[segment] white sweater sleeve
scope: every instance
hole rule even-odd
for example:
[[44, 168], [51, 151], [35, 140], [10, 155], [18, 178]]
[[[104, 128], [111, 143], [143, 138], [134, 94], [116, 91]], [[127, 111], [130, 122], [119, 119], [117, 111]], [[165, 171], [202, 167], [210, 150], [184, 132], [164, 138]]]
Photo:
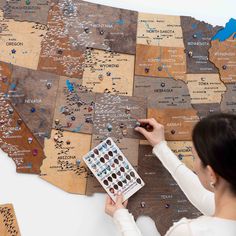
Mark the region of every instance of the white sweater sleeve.
[[189, 200], [197, 209], [205, 215], [213, 215], [215, 210], [215, 206], [214, 195], [213, 193], [205, 189], [200, 182], [196, 174], [195, 174], [183, 164], [171, 150], [168, 146], [166, 141], [162, 141], [153, 148], [153, 152], [159, 159], [163, 165], [169, 172], [175, 180]]
[[115, 223], [118, 228], [118, 229], [122, 236], [141, 236], [141, 233], [134, 220], [133, 215], [129, 213], [127, 209], [117, 209], [114, 214], [113, 219]]

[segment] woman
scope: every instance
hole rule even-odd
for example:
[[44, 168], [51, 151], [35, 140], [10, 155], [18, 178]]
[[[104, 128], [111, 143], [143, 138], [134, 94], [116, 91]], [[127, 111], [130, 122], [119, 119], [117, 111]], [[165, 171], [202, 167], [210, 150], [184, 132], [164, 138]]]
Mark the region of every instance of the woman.
[[[194, 170], [197, 176], [181, 162], [170, 149], [167, 145], [164, 135], [164, 127], [153, 119], [143, 119], [139, 122], [153, 127], [151, 133], [141, 127], [137, 127], [136, 131], [141, 132], [153, 147], [153, 152], [158, 158], [176, 181], [189, 200], [204, 215], [196, 219], [188, 219], [184, 218], [175, 224], [167, 231], [166, 236], [189, 235], [200, 236], [210, 235], [219, 236], [236, 236], [236, 115], [224, 114], [217, 114], [205, 118], [198, 122], [193, 131], [192, 138], [194, 146], [193, 153], [195, 159], [194, 164]], [[127, 202], [122, 203], [122, 196], [118, 196], [116, 204], [108, 197], [106, 203], [106, 213], [113, 217], [114, 220], [123, 236], [140, 236], [141, 234], [132, 216], [126, 208]]]

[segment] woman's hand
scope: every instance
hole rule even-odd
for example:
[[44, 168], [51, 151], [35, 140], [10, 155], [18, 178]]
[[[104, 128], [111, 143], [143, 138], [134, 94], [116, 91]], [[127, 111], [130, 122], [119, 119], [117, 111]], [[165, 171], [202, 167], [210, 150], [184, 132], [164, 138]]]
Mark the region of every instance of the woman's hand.
[[[137, 121], [139, 121], [141, 125], [140, 127], [136, 127], [135, 130], [139, 132], [145, 136], [145, 137], [153, 147], [162, 141], [166, 140], [165, 139], [164, 132], [164, 126], [156, 121], [154, 118], [149, 118], [151, 119], [141, 119]], [[150, 131], [142, 127], [146, 127], [148, 126], [150, 130], [150, 125], [152, 128], [152, 130]]]
[[114, 214], [116, 210], [121, 209], [125, 209], [127, 207], [128, 201], [127, 199], [124, 203], [122, 203], [123, 201], [123, 195], [119, 195], [119, 193], [116, 198], [116, 203], [111, 199], [109, 195], [107, 195], [105, 208], [105, 212], [109, 215], [113, 217]]

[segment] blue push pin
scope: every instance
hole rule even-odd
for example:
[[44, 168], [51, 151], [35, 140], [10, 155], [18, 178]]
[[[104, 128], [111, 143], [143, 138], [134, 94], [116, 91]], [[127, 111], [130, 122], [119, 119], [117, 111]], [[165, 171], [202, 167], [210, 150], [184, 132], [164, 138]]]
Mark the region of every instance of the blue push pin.
[[34, 108], [35, 107], [31, 108], [31, 112], [33, 113], [37, 110]]
[[81, 161], [80, 160], [76, 160], [76, 165], [79, 167], [81, 163]]

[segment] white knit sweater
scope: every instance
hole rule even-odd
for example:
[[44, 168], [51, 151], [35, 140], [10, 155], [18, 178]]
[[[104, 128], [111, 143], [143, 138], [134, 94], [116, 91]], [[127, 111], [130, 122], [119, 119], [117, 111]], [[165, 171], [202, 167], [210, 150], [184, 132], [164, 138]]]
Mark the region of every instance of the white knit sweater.
[[[197, 176], [181, 162], [171, 150], [168, 146], [166, 141], [162, 141], [157, 145], [153, 148], [153, 153], [157, 156], [164, 166], [167, 169], [178, 184], [189, 200], [204, 216], [202, 216], [196, 219], [189, 219], [183, 218], [179, 221], [174, 224], [167, 232], [165, 236], [227, 236], [236, 236], [236, 221], [213, 217], [211, 216], [214, 214], [215, 208], [214, 194], [205, 189], [201, 184]], [[133, 216], [129, 213], [127, 209], [120, 209], [115, 212], [113, 217], [114, 221], [117, 226], [119, 231], [122, 236], [141, 236], [141, 233], [134, 220]]]

